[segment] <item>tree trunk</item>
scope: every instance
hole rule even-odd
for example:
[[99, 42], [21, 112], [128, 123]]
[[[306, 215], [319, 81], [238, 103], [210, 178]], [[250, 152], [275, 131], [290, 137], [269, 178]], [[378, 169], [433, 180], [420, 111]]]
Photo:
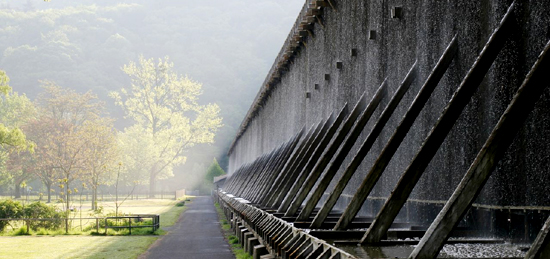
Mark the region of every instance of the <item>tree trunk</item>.
[[151, 173], [150, 178], [149, 185], [150, 183], [149, 192], [149, 198], [153, 198], [155, 197], [156, 185], [156, 175], [155, 173]]
[[17, 183], [16, 181], [15, 186], [14, 193], [14, 197], [15, 199], [20, 198], [21, 198], [21, 194], [20, 183]]
[[65, 226], [66, 234], [68, 233], [69, 227], [69, 218], [70, 210], [69, 206], [70, 206], [69, 184], [70, 183], [66, 182], [66, 188], [65, 192], [66, 198], [66, 211]]
[[47, 193], [48, 197], [47, 203], [51, 203], [51, 183], [47, 183], [49, 184], [46, 184], [47, 189]]
[[93, 186], [92, 193], [92, 210], [97, 210], [97, 186]]

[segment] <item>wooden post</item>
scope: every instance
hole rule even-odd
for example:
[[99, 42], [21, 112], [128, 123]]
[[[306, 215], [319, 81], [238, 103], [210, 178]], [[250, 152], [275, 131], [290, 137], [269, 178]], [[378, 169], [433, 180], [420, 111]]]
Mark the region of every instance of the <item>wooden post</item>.
[[[243, 176], [243, 180], [239, 182], [238, 188], [233, 192], [233, 194], [240, 197], [247, 190], [247, 186], [250, 185], [251, 182], [255, 180], [255, 176], [254, 172], [256, 172], [262, 168], [267, 160], [267, 154], [263, 154], [263, 155], [253, 162], [253, 166], [248, 168], [247, 169], [244, 173]], [[244, 179], [249, 179], [245, 182]]]
[[[445, 109], [419, 151], [411, 163], [407, 168], [394, 190], [369, 228], [362, 240], [365, 243], [374, 243], [379, 242], [386, 233], [395, 218], [403, 206], [427, 166], [437, 151], [476, 89], [485, 74], [480, 73], [476, 81], [469, 81], [467, 86], [462, 91], [469, 91], [468, 94], [458, 94], [460, 87]], [[456, 39], [453, 41], [456, 46]]]
[[[511, 14], [510, 8], [499, 26], [492, 35], [483, 50], [455, 93], [452, 99], [447, 106], [444, 111], [445, 116], [442, 116], [443, 122], [439, 122], [435, 125], [442, 125], [440, 129], [450, 128], [456, 119], [461, 113], [487, 72], [503, 45], [507, 36], [504, 31], [509, 28], [511, 19], [507, 19]], [[378, 174], [382, 173], [389, 161], [389, 159], [378, 169], [370, 171], [343, 214], [336, 226], [335, 229], [345, 229], [355, 216], [371, 191], [374, 185], [372, 179], [376, 178]], [[439, 146], [437, 143], [439, 138], [445, 138], [448, 130], [439, 130], [430, 132], [430, 135], [439, 136], [431, 138], [432, 143], [427, 150], [431, 152], [436, 152]], [[504, 30], [499, 30], [504, 27]]]
[[306, 149], [306, 151], [300, 159], [298, 164], [294, 171], [295, 176], [291, 182], [289, 182], [289, 188], [284, 192], [280, 194], [281, 203], [279, 207], [278, 212], [285, 212], [290, 204], [294, 195], [298, 190], [299, 186], [305, 179], [305, 173], [302, 173], [302, 170], [306, 165], [315, 150], [319, 144], [322, 138], [325, 134], [328, 127], [327, 125], [322, 125], [324, 126], [319, 128], [314, 135], [313, 139]]
[[252, 200], [252, 197], [256, 194], [257, 190], [267, 179], [269, 174], [271, 173], [274, 166], [281, 154], [283, 149], [284, 149], [285, 143], [283, 143], [269, 153], [266, 164], [262, 170], [255, 173], [257, 176], [256, 180], [248, 189], [246, 194], [242, 196], [244, 198], [248, 200]]
[[280, 178], [275, 181], [275, 184], [271, 190], [268, 199], [267, 196], [265, 201], [264, 206], [274, 207], [273, 205], [291, 176], [292, 171], [298, 158], [303, 150], [313, 131], [313, 127], [311, 127], [306, 134], [301, 140], [291, 155], [289, 160], [285, 164], [281, 171]]
[[537, 237], [531, 246], [524, 259], [537, 259], [548, 258], [550, 255], [550, 234], [549, 236], [550, 228], [550, 218], [549, 216], [539, 233], [538, 233]]
[[[349, 134], [345, 139], [338, 152], [332, 161], [328, 169], [313, 195], [320, 193], [321, 196], [335, 174], [354, 144], [356, 140], [360, 135], [362, 131], [383, 98], [388, 93], [386, 92], [387, 84], [385, 79], [378, 89], [365, 109], [355, 123]], [[316, 165], [313, 175], [319, 177], [323, 170], [328, 164], [330, 161], [330, 157], [327, 162]], [[294, 215], [301, 204], [295, 202], [292, 207], [286, 212], [285, 216], [290, 216]], [[302, 191], [307, 196], [308, 189], [312, 189], [312, 183], [315, 184], [312, 179]], [[334, 141], [332, 143], [337, 145], [334, 149], [334, 154], [337, 150], [337, 146], [340, 146], [340, 142]]]
[[281, 171], [289, 157], [292, 153], [297, 142], [296, 138], [289, 140], [279, 155], [274, 162], [267, 175], [266, 179], [264, 179], [263, 183], [256, 188], [256, 193], [251, 200], [255, 203], [261, 204], [269, 189], [273, 187], [275, 181], [280, 175]]
[[331, 140], [338, 129], [347, 113], [347, 102], [337, 116], [330, 122], [332, 123], [329, 129], [323, 138], [321, 142], [315, 152], [309, 160], [307, 164], [302, 170], [301, 175], [308, 176], [304, 186], [302, 186], [302, 190], [299, 191], [302, 192], [304, 188], [308, 188], [307, 186], [314, 184], [320, 175], [320, 172], [312, 171], [314, 167], [319, 161], [319, 159], [329, 145]]
[[286, 194], [292, 186], [293, 183], [298, 176], [299, 172], [298, 170], [302, 164], [303, 160], [309, 149], [315, 137], [319, 132], [320, 128], [321, 128], [319, 123], [315, 128], [315, 129], [312, 133], [309, 138], [305, 143], [301, 151], [296, 158], [293, 165], [288, 172], [288, 181], [282, 183], [280, 190], [277, 197], [275, 198], [273, 204], [269, 207], [279, 207], [286, 195]]
[[[413, 81], [416, 76], [416, 61], [412, 66], [405, 78], [383, 111], [378, 120], [373, 127], [357, 153], [354, 157], [352, 163], [348, 166], [332, 192], [324, 206], [324, 213], [326, 210], [326, 216], [328, 214], [342, 193], [345, 187], [364, 158], [367, 154], [389, 119], [405, 94], [408, 90]], [[317, 199], [310, 199], [296, 220], [306, 220], [310, 216], [318, 201]], [[334, 204], [330, 205], [328, 200], [334, 199]], [[307, 195], [307, 192], [302, 198], [300, 202], [303, 202]], [[321, 216], [324, 222], [325, 215]]]
[[[456, 50], [456, 47], [449, 60], [445, 60], [445, 62], [439, 62], [427, 81], [418, 94], [391, 138], [375, 163], [379, 167], [375, 166], [370, 170], [380, 170], [381, 173], [391, 158], [410, 128], [439, 81], [441, 77], [446, 70]], [[327, 200], [317, 215], [312, 225], [312, 227], [321, 225], [334, 205], [332, 201]], [[312, 195], [306, 205], [309, 209], [310, 206], [315, 206], [320, 199], [326, 187], [325, 188], [316, 190], [316, 194]], [[324, 182], [327, 187], [332, 178]], [[301, 217], [306, 217], [305, 214]]]
[[413, 102], [391, 137], [369, 171], [339, 220], [334, 229], [339, 230], [346, 229], [356, 215], [377, 181], [383, 172], [405, 137], [412, 126], [415, 120], [421, 111], [453, 59], [457, 49], [456, 38], [455, 37], [434, 69], [420, 91], [415, 98]]
[[[513, 99], [503, 114], [466, 174], [446, 204], [411, 255], [411, 258], [422, 258], [435, 257], [454, 228], [463, 217], [482, 189], [498, 162], [504, 155], [509, 146], [524, 123], [528, 115], [534, 107], [535, 103], [548, 85], [547, 74], [550, 69], [550, 58], [547, 54], [550, 48], [550, 41], [549, 41], [515, 95]], [[505, 25], [507, 20], [511, 22], [514, 18], [510, 18], [514, 6], [514, 2], [510, 7], [502, 23], [501, 28]], [[509, 30], [504, 29], [501, 33], [505, 33]]]
[[284, 166], [284, 162], [287, 160], [294, 142], [295, 142], [295, 136], [285, 143], [283, 145], [280, 151], [263, 182], [256, 189], [256, 191], [251, 200], [254, 203], [259, 203], [265, 195], [267, 190], [273, 185], [273, 182], [280, 172], [281, 167]]
[[354, 124], [358, 116], [363, 112], [367, 105], [366, 92], [364, 92], [350, 114], [346, 119], [341, 129], [338, 131], [334, 140], [330, 142], [329, 146], [326, 151], [322, 155], [315, 165], [312, 171], [310, 172], [311, 178], [315, 177], [318, 178], [332, 158], [335, 153], [347, 134]]
[[[284, 165], [287, 160], [289, 155], [292, 150], [287, 149], [292, 146], [292, 139], [285, 148], [280, 156], [276, 160], [272, 169], [270, 169], [270, 173], [264, 181], [262, 185], [257, 187], [255, 198], [251, 200], [255, 203], [263, 203], [263, 197], [267, 194], [268, 190], [274, 186], [274, 182], [276, 178], [280, 176], [281, 169]], [[328, 124], [328, 119], [327, 122]]]
[[[320, 133], [316, 137], [311, 147], [306, 154], [305, 158], [302, 162], [298, 167], [299, 173], [299, 177], [293, 183], [291, 188], [287, 194], [281, 205], [279, 209], [280, 213], [286, 211], [291, 204], [292, 200], [308, 176], [310, 171], [314, 165], [325, 149], [333, 133], [337, 130], [333, 127], [332, 127], [336, 119], [336, 115], [337, 114], [333, 113], [324, 126]], [[330, 137], [328, 134], [330, 129]], [[342, 116], [339, 117], [343, 120]]]
[[[351, 131], [349, 135], [345, 140], [339, 153], [337, 154], [324, 177], [323, 180], [330, 178], [332, 178], [347, 155], [350, 151], [358, 137], [359, 137], [365, 126], [380, 103], [383, 97], [385, 97], [387, 93], [387, 85], [386, 80], [384, 80], [373, 97], [366, 109], [356, 122], [356, 124]], [[292, 195], [295, 199], [291, 207], [286, 211], [285, 216], [293, 216], [297, 211], [313, 187], [321, 172], [315, 172], [310, 179], [302, 189], [298, 196]], [[326, 188], [320, 184], [317, 188]]]
[[362, 242], [372, 243], [379, 242], [382, 237], [387, 231], [417, 183], [433, 157], [443, 142], [484, 77], [503, 45], [507, 35], [501, 34], [496, 39], [497, 43], [489, 44], [495, 40], [490, 40], [486, 47], [487, 51], [482, 52], [478, 59], [457, 90], [439, 118], [421, 147], [399, 180], [397, 185], [370, 227], [363, 239]]
[[287, 153], [276, 169], [275, 168], [276, 174], [273, 180], [271, 185], [266, 190], [260, 199], [260, 204], [265, 207], [269, 198], [270, 200], [272, 193], [273, 195], [274, 190], [278, 185], [279, 181], [280, 181], [285, 177], [284, 170], [283, 170], [285, 165], [292, 157], [293, 152], [296, 150], [296, 147], [303, 133], [304, 129], [303, 129], [296, 135], [292, 141], [290, 146], [287, 151]]

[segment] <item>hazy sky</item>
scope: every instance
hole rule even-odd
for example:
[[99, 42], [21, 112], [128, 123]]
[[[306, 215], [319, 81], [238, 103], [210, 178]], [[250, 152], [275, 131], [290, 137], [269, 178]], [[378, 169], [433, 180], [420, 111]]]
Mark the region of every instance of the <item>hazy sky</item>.
[[[220, 130], [215, 146], [217, 156], [222, 156], [225, 152], [280, 49], [304, 3], [302, 0], [249, 0], [237, 1], [215, 0], [186, 1], [178, 0], [77, 0], [53, 0], [46, 2], [39, 0], [0, 0], [0, 69], [7, 71], [15, 91], [25, 93], [33, 99], [40, 90], [38, 80], [49, 79], [64, 87], [74, 88], [80, 92], [91, 90], [105, 102], [112, 116], [120, 118], [121, 114], [107, 95], [109, 91], [116, 91], [129, 84], [129, 79], [120, 69], [123, 65], [136, 60], [141, 53], [147, 58], [157, 58], [169, 56], [177, 71], [203, 83], [203, 94], [201, 101], [218, 103], [221, 107], [224, 127]], [[118, 122], [121, 129], [125, 124]]]

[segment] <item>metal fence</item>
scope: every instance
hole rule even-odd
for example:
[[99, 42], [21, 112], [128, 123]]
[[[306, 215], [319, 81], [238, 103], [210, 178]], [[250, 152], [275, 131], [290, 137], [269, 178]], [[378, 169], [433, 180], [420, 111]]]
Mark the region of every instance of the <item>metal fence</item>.
[[[29, 233], [30, 223], [36, 221], [60, 221], [62, 225], [62, 223], [68, 221], [72, 221], [79, 220], [80, 224], [76, 226], [72, 225], [71, 230], [79, 227], [89, 226], [90, 224], [94, 224], [97, 233], [99, 234], [100, 222], [103, 221], [105, 225], [104, 228], [105, 230], [103, 234], [107, 235], [107, 229], [129, 229], [129, 234], [131, 234], [133, 228], [152, 228], [153, 232], [160, 228], [160, 215], [156, 214], [138, 214], [136, 215], [115, 216], [109, 217], [102, 217], [72, 218], [0, 218], [0, 221], [15, 222], [21, 222], [25, 224], [27, 228], [27, 233]], [[136, 224], [132, 225], [132, 221], [136, 222], [140, 222], [148, 218], [152, 219], [151, 225], [144, 225]], [[117, 225], [113, 225], [109, 226], [109, 220], [116, 220], [118, 223], [118, 220], [126, 221], [128, 224]], [[81, 222], [85, 220], [85, 223]]]

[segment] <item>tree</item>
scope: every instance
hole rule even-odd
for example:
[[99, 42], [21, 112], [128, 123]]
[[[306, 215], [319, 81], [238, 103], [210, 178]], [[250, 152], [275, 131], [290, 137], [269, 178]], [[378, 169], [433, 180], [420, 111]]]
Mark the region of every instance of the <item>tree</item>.
[[220, 166], [216, 158], [214, 158], [212, 164], [208, 167], [207, 172], [205, 176], [205, 180], [209, 183], [213, 183], [214, 178], [218, 176], [225, 175], [226, 173]]
[[201, 84], [186, 77], [182, 77], [173, 71], [174, 64], [170, 62], [168, 57], [161, 59], [156, 63], [151, 59], [146, 59], [140, 55], [138, 63], [131, 62], [123, 67], [123, 71], [130, 77], [132, 83], [130, 89], [122, 88], [120, 93], [112, 91], [111, 95], [115, 100], [116, 104], [123, 108], [127, 117], [133, 119], [135, 125], [128, 130], [135, 132], [141, 132], [140, 139], [149, 144], [151, 159], [147, 166], [149, 173], [149, 187], [150, 195], [154, 196], [156, 180], [162, 177], [167, 177], [172, 175], [171, 167], [185, 163], [185, 153], [191, 148], [197, 144], [213, 142], [215, 133], [221, 126], [221, 119], [219, 115], [219, 107], [215, 104], [200, 105], [197, 98], [201, 95]]
[[82, 94], [76, 93], [74, 90], [63, 88], [50, 81], [43, 81], [43, 86], [44, 92], [39, 96], [38, 101], [41, 115], [43, 120], [50, 125], [48, 134], [42, 146], [44, 152], [45, 160], [50, 164], [45, 167], [53, 169], [58, 175], [59, 186], [62, 190], [61, 195], [64, 199], [66, 212], [70, 207], [70, 195], [73, 191], [70, 187], [71, 183], [82, 175], [85, 169], [85, 147], [87, 143], [83, 129], [85, 124], [96, 117], [101, 113], [102, 105], [96, 101], [97, 97], [89, 92]]
[[203, 182], [203, 186], [200, 188], [206, 193], [211, 191], [214, 187], [213, 182], [214, 182], [214, 178], [218, 176], [225, 175], [226, 173], [220, 166], [216, 158], [214, 158], [211, 164], [206, 171]]
[[21, 198], [21, 189], [22, 185], [34, 175], [34, 168], [35, 164], [33, 160], [33, 157], [30, 151], [13, 151], [9, 152], [7, 165], [6, 168], [8, 174], [9, 174], [13, 184], [14, 184], [14, 198]]
[[119, 155], [117, 146], [116, 133], [112, 124], [112, 120], [107, 118], [96, 116], [95, 118], [84, 122], [81, 130], [82, 138], [86, 140], [84, 147], [84, 166], [87, 172], [84, 177], [89, 184], [92, 190], [92, 209], [97, 209], [97, 191], [100, 185], [105, 183], [109, 177], [108, 173], [113, 172], [119, 159]]
[[51, 136], [53, 132], [51, 129], [55, 126], [53, 119], [42, 116], [37, 116], [39, 117], [25, 125], [24, 129], [27, 134], [28, 138], [36, 144], [34, 151], [31, 155], [35, 164], [33, 173], [42, 181], [47, 190], [47, 203], [51, 203], [51, 193], [53, 184], [57, 181], [57, 174], [55, 170], [55, 163], [51, 159], [56, 158], [50, 154], [49, 146], [55, 145]]
[[15, 198], [20, 198], [20, 189], [21, 185], [32, 176], [32, 164], [29, 157], [34, 147], [33, 143], [27, 140], [25, 134], [21, 131], [20, 127], [32, 119], [36, 114], [35, 108], [31, 101], [24, 95], [20, 95], [12, 90], [9, 84], [9, 78], [4, 71], [0, 71], [0, 91], [3, 95], [0, 99], [0, 143], [2, 155], [7, 160], [6, 167], [3, 171], [4, 176], [1, 178], [8, 179], [14, 186]]
[[27, 118], [33, 115], [31, 113], [34, 109], [32, 105], [25, 95], [19, 95], [16, 93], [10, 94], [12, 90], [9, 84], [10, 79], [9, 78], [4, 71], [0, 70], [0, 94], [4, 95], [1, 99], [0, 108], [0, 146], [5, 147], [12, 147], [24, 149], [30, 147], [23, 132], [18, 128]]

